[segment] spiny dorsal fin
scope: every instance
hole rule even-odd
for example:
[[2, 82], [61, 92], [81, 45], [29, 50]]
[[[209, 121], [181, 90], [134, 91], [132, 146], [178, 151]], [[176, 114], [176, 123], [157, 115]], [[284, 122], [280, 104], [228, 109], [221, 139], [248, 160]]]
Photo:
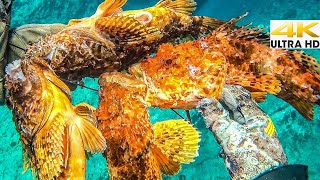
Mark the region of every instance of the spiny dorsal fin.
[[155, 144], [152, 148], [153, 155], [154, 155], [160, 167], [161, 172], [167, 175], [174, 175], [178, 173], [181, 167], [179, 163], [174, 161], [168, 157], [164, 154], [162, 152]]
[[39, 131], [33, 144], [36, 159], [37, 175], [40, 179], [52, 179], [59, 176], [59, 174], [63, 171], [62, 167], [64, 166], [67, 161], [67, 149], [64, 145], [68, 139], [67, 134], [65, 131], [66, 123], [62, 115], [58, 114], [46, 123], [46, 125]]
[[106, 36], [115, 41], [119, 41], [119, 44], [136, 44], [144, 42], [149, 43], [158, 40], [162, 37], [161, 33], [158, 28], [151, 27], [147, 27], [147, 26], [142, 24], [137, 20], [131, 17], [125, 16], [109, 16], [98, 19], [94, 26], [99, 30], [102, 35], [102, 36]]
[[121, 12], [123, 10], [121, 9], [124, 4], [126, 4], [127, 0], [106, 0], [100, 4], [97, 9], [96, 13], [93, 15], [99, 17], [104, 17]]
[[169, 0], [161, 0], [154, 6], [157, 7], [168, 8], [174, 11], [175, 12], [184, 14], [189, 15], [190, 15], [195, 11], [197, 3], [193, 0], [173, 0], [175, 1]]
[[82, 103], [74, 107], [74, 109], [76, 114], [79, 116], [80, 120], [76, 120], [74, 121], [80, 133], [84, 146], [85, 150], [91, 153], [102, 152], [106, 149], [106, 141], [101, 132], [95, 127], [96, 123], [96, 118], [93, 114], [94, 108], [86, 103]]
[[100, 4], [97, 9], [95, 13], [95, 14], [88, 18], [75, 19], [71, 19], [68, 23], [68, 26], [71, 26], [82, 22], [87, 21], [91, 19], [97, 19], [95, 18], [105, 17], [110, 15], [119, 13], [122, 11], [121, 7], [128, 1], [126, 0], [106, 0]]
[[[210, 28], [210, 30], [214, 30], [219, 27], [226, 23], [225, 21], [224, 23], [224, 21], [209, 17], [205, 16], [201, 16], [198, 18], [202, 18], [203, 23], [202, 24], [202, 25]], [[197, 17], [196, 15], [195, 17]]]
[[236, 23], [244, 17], [248, 15], [248, 12], [246, 12], [246, 13], [236, 18], [233, 18], [219, 27], [214, 31], [212, 33], [213, 35], [223, 31], [229, 31], [234, 28], [235, 24]]
[[268, 33], [262, 32], [266, 29], [264, 28], [254, 27], [248, 28], [251, 24], [250, 22], [250, 24], [243, 26], [239, 28], [233, 29], [229, 34], [234, 37], [238, 39], [249, 40], [253, 40], [265, 45], [269, 46], [269, 43], [270, 37]]
[[198, 151], [200, 139], [200, 133], [190, 124], [186, 121], [182, 119], [178, 120], [167, 120], [162, 122], [158, 122], [153, 125], [154, 129], [154, 133], [155, 145], [160, 148], [163, 153], [170, 159], [173, 159], [175, 162], [187, 164], [194, 161], [194, 158], [198, 156]]

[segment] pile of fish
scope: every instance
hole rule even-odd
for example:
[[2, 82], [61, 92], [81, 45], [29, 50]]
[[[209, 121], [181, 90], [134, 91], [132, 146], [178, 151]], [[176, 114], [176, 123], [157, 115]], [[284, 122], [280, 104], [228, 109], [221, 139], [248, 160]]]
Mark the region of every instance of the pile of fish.
[[[235, 23], [247, 14], [226, 22], [208, 17], [191, 15], [197, 6], [193, 0], [162, 0], [152, 7], [140, 10], [126, 11], [120, 10], [127, 0], [107, 0], [98, 6], [95, 14], [87, 18], [70, 20], [68, 27], [58, 33], [46, 37], [29, 47], [24, 58], [13, 62], [6, 67], [7, 106], [12, 110], [15, 124], [23, 146], [25, 168], [31, 167], [33, 174], [39, 179], [85, 179], [86, 159], [88, 153], [102, 152], [107, 159], [110, 179], [161, 179], [161, 173], [172, 175], [178, 172], [182, 164], [191, 163], [198, 154], [200, 134], [192, 125], [183, 120], [169, 120], [152, 125], [149, 119], [147, 106], [155, 106], [163, 108], [178, 108], [188, 110], [194, 108], [200, 100], [206, 97], [213, 97], [219, 99], [224, 84], [236, 84], [244, 87], [251, 92], [254, 98], [259, 102], [264, 101], [267, 93], [273, 94], [289, 103], [308, 119], [313, 119], [313, 106], [320, 103], [320, 85], [319, 64], [316, 59], [299, 51], [276, 50], [268, 47], [268, 35], [258, 28], [236, 27]], [[62, 80], [77, 81], [84, 77], [100, 77], [99, 105], [97, 109], [85, 103], [72, 106], [70, 89]], [[185, 38], [191, 36], [197, 40], [181, 43]], [[147, 57], [154, 52], [154, 57]]]

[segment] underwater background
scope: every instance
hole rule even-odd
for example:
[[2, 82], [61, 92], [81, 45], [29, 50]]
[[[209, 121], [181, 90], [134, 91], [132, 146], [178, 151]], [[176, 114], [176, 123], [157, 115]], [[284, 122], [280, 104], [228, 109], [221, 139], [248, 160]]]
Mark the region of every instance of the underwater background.
[[[301, 116], [295, 109], [285, 102], [270, 94], [265, 102], [259, 104], [266, 113], [272, 118], [275, 125], [281, 142], [289, 160], [290, 164], [298, 163], [308, 165], [310, 179], [319, 179], [320, 171], [320, 106], [315, 106], [315, 116], [313, 121], [308, 121]], [[320, 0], [276, 0], [272, 1], [264, 0], [259, 1], [255, 0], [197, 0], [198, 6], [195, 15], [204, 15], [226, 20], [240, 15], [248, 11], [250, 15], [242, 20], [238, 25], [245, 24], [251, 22], [256, 26], [267, 27], [270, 19], [320, 19]], [[25, 24], [36, 23], [67, 23], [69, 19], [76, 18], [80, 18], [92, 15], [102, 0], [49, 0], [45, 1], [41, 0], [15, 0], [13, 5], [12, 16], [12, 27], [17, 27]], [[194, 162], [188, 165], [183, 165], [182, 170], [174, 177], [163, 176], [164, 179], [230, 179], [222, 159], [218, 155], [220, 148], [214, 139], [212, 133], [206, 129], [204, 122], [200, 115], [194, 109], [191, 114], [192, 121], [196, 127], [202, 132], [200, 146], [199, 155]], [[23, 168], [21, 144], [19, 141], [19, 136], [15, 128], [10, 110], [5, 106], [0, 106], [0, 119], [1, 123], [0, 130], [1, 137], [0, 142], [0, 179], [32, 179], [30, 170], [22, 174]], [[108, 179], [108, 175], [106, 165], [106, 160], [99, 154], [89, 159], [87, 165], [87, 179], [91, 180], [102, 179]], [[96, 107], [98, 103], [98, 93], [78, 87], [73, 93], [73, 104], [77, 104], [84, 101]], [[179, 117], [170, 110], [154, 108], [150, 108], [150, 116], [153, 123], [164, 120], [173, 118], [178, 119]], [[138, 9], [154, 5], [158, 0], [129, 0], [124, 8], [125, 10], [132, 9]], [[85, 85], [98, 89], [97, 79], [85, 78]], [[304, 51], [320, 60], [320, 49]], [[182, 110], [181, 115], [185, 115]]]

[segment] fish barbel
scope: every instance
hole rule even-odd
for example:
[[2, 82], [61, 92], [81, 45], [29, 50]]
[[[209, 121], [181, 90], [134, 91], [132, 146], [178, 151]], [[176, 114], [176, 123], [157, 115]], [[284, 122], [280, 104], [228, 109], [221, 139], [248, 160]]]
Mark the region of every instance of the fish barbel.
[[278, 97], [286, 101], [298, 110], [306, 119], [313, 119], [313, 103], [320, 103], [320, 85], [319, 64], [316, 59], [299, 51], [289, 51], [269, 48], [267, 37], [262, 31], [264, 29], [250, 28], [247, 25], [239, 28], [234, 28], [234, 24], [244, 16], [230, 20], [230, 21], [213, 31], [211, 35], [201, 39], [176, 45], [164, 44], [160, 46], [155, 56], [129, 68], [129, 72], [145, 82], [149, 88], [150, 105], [160, 107], [189, 109], [194, 108], [197, 102], [204, 97], [211, 97], [220, 98], [221, 90], [223, 84], [234, 84], [243, 86], [250, 91], [255, 99], [259, 102], [264, 101], [266, 97], [266, 93], [274, 94]]
[[183, 119], [177, 120], [169, 120], [156, 123], [152, 125], [149, 118], [148, 109], [145, 100], [147, 93], [147, 88], [145, 84], [131, 75], [113, 72], [111, 73], [104, 73], [99, 80], [100, 89], [99, 94], [99, 107], [97, 108], [96, 115], [98, 119], [98, 127], [106, 139], [108, 148], [103, 155], [107, 158], [110, 179], [162, 179], [162, 173], [169, 175], [173, 175], [177, 173], [181, 167], [181, 163], [187, 164], [193, 161], [198, 154], [198, 144], [200, 140], [200, 134], [193, 126]]
[[33, 176], [36, 172], [37, 179], [85, 179], [86, 161], [86, 156], [85, 151], [93, 153], [105, 151], [106, 146], [106, 142], [100, 131], [95, 127], [96, 120], [93, 114], [94, 108], [89, 105], [82, 103], [74, 107], [70, 101], [71, 93], [68, 87], [57, 77], [53, 71], [43, 59], [39, 58], [33, 58], [25, 60], [17, 60], [10, 64], [6, 68], [6, 81], [5, 85], [8, 90], [7, 100], [8, 107], [13, 111], [13, 118], [22, 143], [25, 169], [26, 171], [30, 164]]

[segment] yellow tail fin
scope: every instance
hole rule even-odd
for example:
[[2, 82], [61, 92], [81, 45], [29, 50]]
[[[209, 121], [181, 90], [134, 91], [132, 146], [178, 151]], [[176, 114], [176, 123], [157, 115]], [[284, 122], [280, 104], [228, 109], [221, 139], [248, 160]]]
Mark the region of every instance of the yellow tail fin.
[[74, 109], [76, 113], [80, 118], [75, 121], [76, 126], [77, 126], [81, 136], [84, 146], [85, 150], [92, 153], [105, 151], [106, 147], [106, 141], [102, 134], [96, 127], [96, 117], [92, 114], [95, 109], [95, 108], [85, 103], [82, 103], [74, 107]]
[[[159, 122], [154, 124], [154, 132], [155, 144], [161, 151], [161, 152], [171, 160], [178, 163], [182, 163], [186, 164], [194, 161], [194, 158], [198, 156], [198, 151], [200, 139], [200, 133], [190, 124], [186, 121], [182, 119], [178, 120], [170, 120]], [[168, 171], [162, 172], [167, 173]]]

